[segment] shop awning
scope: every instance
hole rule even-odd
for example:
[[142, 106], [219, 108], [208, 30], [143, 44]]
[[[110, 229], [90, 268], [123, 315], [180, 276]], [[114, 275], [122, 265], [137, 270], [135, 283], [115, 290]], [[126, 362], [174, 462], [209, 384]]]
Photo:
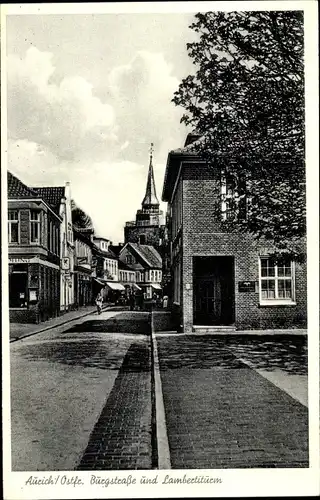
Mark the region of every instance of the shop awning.
[[162, 288], [160, 284], [154, 283], [156, 284], [151, 284], [152, 288], [156, 289], [161, 290]]
[[105, 283], [104, 283], [98, 279], [96, 278], [94, 278], [94, 281], [103, 287], [105, 286]]
[[139, 286], [135, 283], [131, 284], [133, 285], [133, 288], [137, 290], [141, 290], [141, 287]]
[[125, 289], [125, 288], [121, 283], [113, 282], [106, 282], [106, 286], [110, 288], [112, 290], [124, 291]]

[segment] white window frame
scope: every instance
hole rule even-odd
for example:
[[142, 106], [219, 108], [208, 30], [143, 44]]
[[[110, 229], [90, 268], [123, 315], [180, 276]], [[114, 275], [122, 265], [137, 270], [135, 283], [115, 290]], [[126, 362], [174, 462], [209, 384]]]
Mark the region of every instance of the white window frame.
[[[20, 210], [10, 209], [8, 211], [8, 243], [11, 244], [20, 244]], [[17, 224], [17, 237], [18, 235], [17, 241], [11, 241], [11, 226], [12, 222], [13, 224]], [[9, 215], [10, 211], [12, 213], [17, 213], [17, 219], [9, 219]]]
[[[29, 226], [30, 236], [30, 244], [33, 245], [40, 245], [41, 241], [41, 213], [35, 210], [30, 210]], [[32, 241], [32, 224], [37, 224], [38, 226], [38, 237], [37, 241]], [[36, 219], [32, 219], [32, 213], [35, 213], [40, 217]]]
[[[261, 255], [259, 258], [259, 301], [260, 305], [267, 306], [274, 306], [285, 305], [294, 306], [296, 305], [295, 292], [295, 262], [291, 260], [291, 277], [278, 277], [278, 267], [276, 263], [275, 268], [275, 276], [268, 278], [262, 276], [261, 269], [262, 267], [260, 262], [264, 259], [270, 259], [270, 256], [265, 255]], [[292, 298], [278, 298], [278, 282], [283, 279], [291, 279], [292, 294]], [[262, 298], [262, 280], [267, 280], [267, 279], [275, 281], [275, 298]]]

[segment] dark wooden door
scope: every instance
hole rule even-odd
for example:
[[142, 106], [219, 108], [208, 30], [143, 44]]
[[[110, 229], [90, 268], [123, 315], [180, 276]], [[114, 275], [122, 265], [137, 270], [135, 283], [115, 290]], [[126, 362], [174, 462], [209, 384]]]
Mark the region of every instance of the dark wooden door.
[[219, 323], [221, 318], [221, 292], [220, 281], [216, 277], [210, 278], [212, 279], [200, 278], [196, 280], [195, 289], [195, 317], [198, 324], [210, 325]]
[[224, 257], [201, 257], [195, 258], [194, 273], [193, 299], [194, 313], [194, 324], [199, 325], [225, 325], [233, 323], [234, 319], [234, 282], [233, 259]]

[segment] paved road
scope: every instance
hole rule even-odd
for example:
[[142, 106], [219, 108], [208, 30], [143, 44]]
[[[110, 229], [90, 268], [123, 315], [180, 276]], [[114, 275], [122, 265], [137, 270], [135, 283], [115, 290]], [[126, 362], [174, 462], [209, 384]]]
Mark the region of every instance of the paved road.
[[[76, 325], [57, 328], [11, 344], [11, 381], [12, 469], [17, 471], [28, 470], [72, 470], [78, 467], [92, 468], [151, 468], [151, 415], [150, 338], [141, 332], [146, 331], [148, 324], [148, 316], [136, 313], [132, 322], [132, 313], [105, 312], [98, 317], [94, 315], [79, 320]], [[112, 333], [112, 326], [121, 330], [131, 317], [132, 329], [141, 333]], [[101, 438], [94, 462], [90, 454], [97, 435]], [[105, 423], [103, 434], [97, 432], [101, 422]], [[129, 416], [130, 411], [130, 426], [127, 425]]]
[[168, 436], [172, 468], [219, 468], [308, 467], [308, 409], [299, 400], [305, 392], [301, 388], [306, 382], [306, 340], [302, 337], [257, 338], [196, 336], [172, 337], [158, 335], [157, 340]]
[[[99, 316], [92, 315], [11, 344], [12, 469], [16, 471], [31, 470], [94, 470], [151, 469], [155, 465], [152, 450], [152, 399], [149, 318], [148, 313], [108, 311]], [[157, 340], [171, 462], [173, 468], [308, 467], [308, 434], [306, 384], [306, 338], [302, 336], [222, 336], [218, 338], [206, 335], [166, 336], [159, 334]]]

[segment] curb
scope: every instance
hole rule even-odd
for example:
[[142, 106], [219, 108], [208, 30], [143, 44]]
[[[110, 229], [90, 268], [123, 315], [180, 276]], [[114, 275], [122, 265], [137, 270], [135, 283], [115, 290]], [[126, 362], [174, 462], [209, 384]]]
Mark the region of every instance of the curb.
[[200, 336], [225, 336], [229, 337], [244, 336], [250, 336], [254, 337], [265, 336], [307, 336], [308, 334], [307, 330], [291, 329], [293, 330], [241, 330], [230, 332], [203, 332], [199, 333], [195, 332], [190, 332], [164, 331], [157, 331], [155, 335], [166, 336]]
[[153, 326], [153, 315], [151, 310], [151, 336], [152, 358], [153, 367], [152, 372], [153, 391], [154, 395], [152, 400], [153, 406], [153, 435], [155, 432], [155, 440], [153, 448], [154, 448], [153, 453], [156, 454], [157, 469], [163, 470], [167, 470], [171, 469], [170, 452], [167, 433], [166, 421], [161, 379], [156, 337]]
[[[39, 333], [43, 333], [44, 332], [64, 325], [90, 315], [92, 314], [96, 314], [98, 313], [94, 311], [96, 310], [92, 310], [91, 312], [87, 312], [81, 315], [71, 319], [70, 318], [67, 320], [55, 325], [51, 325], [44, 328], [40, 330], [38, 330], [34, 332], [28, 333], [19, 337], [14, 338], [10, 339], [9, 343], [13, 343], [31, 336], [33, 336]], [[108, 309], [108, 307], [104, 307], [106, 308], [103, 308], [103, 311]]]

